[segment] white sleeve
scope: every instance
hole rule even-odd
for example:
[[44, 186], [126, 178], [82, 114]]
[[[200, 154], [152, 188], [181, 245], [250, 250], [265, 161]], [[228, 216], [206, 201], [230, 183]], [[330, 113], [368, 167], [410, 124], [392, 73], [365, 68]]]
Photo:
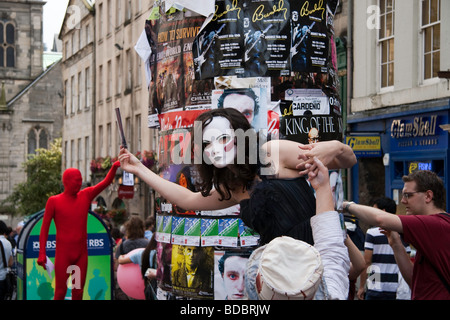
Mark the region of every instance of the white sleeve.
[[340, 221], [339, 214], [335, 211], [332, 211], [319, 214], [311, 218], [311, 223], [314, 241], [314, 247], [318, 250], [321, 255], [322, 262], [324, 267], [323, 278], [327, 287], [330, 300], [347, 300], [349, 289], [349, 280], [348, 275], [350, 266], [350, 262], [348, 254], [348, 250], [344, 243], [344, 236]]

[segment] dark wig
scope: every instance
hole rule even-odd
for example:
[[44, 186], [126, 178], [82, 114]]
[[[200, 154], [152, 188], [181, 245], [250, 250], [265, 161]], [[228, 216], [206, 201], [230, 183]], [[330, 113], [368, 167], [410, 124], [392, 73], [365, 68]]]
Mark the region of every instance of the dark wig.
[[[258, 149], [250, 150], [249, 138], [246, 134], [245, 139], [245, 164], [236, 164], [236, 158], [234, 163], [224, 168], [216, 168], [213, 164], [208, 164], [202, 161], [202, 164], [197, 164], [196, 167], [199, 174], [199, 179], [197, 186], [204, 197], [208, 196], [214, 187], [220, 195], [222, 200], [229, 200], [231, 197], [231, 192], [240, 190], [245, 191], [253, 184], [258, 171], [258, 161], [255, 163], [250, 163], [250, 151], [255, 152], [258, 156]], [[241, 129], [245, 133], [252, 132], [257, 137], [256, 133], [242, 113], [235, 109], [231, 108], [222, 108], [220, 109], [213, 109], [200, 115], [196, 120], [202, 123], [202, 134], [205, 127], [210, 124], [214, 117], [222, 117], [227, 119], [230, 123], [233, 130]], [[202, 144], [201, 152], [203, 157], [204, 147]], [[259, 148], [257, 145], [252, 148]], [[192, 139], [195, 141], [198, 139]]]

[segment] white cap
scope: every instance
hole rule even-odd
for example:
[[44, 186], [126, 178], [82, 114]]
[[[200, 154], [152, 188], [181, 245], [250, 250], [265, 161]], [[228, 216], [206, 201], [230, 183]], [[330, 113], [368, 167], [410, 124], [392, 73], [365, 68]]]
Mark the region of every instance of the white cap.
[[312, 300], [319, 286], [323, 271], [323, 266], [319, 252], [312, 246], [304, 242], [288, 237], [280, 237], [273, 240], [265, 246], [257, 249], [252, 255], [249, 260], [249, 264], [258, 264], [258, 271], [256, 275], [256, 289], [259, 298], [263, 300]]

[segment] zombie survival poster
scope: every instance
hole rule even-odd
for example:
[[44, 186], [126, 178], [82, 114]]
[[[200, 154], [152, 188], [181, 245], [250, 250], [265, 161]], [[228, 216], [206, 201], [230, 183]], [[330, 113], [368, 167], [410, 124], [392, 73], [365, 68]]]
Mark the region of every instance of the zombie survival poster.
[[180, 110], [203, 109], [210, 104], [212, 85], [212, 79], [198, 81], [194, 80], [194, 65], [192, 51], [192, 44], [205, 19], [201, 16], [186, 16], [184, 12], [178, 12], [169, 16], [160, 12], [159, 19], [150, 20], [146, 21], [146, 32], [152, 52], [150, 59], [150, 70], [152, 77], [149, 89], [149, 119], [152, 118], [150, 127], [157, 126], [157, 117], [163, 113]]

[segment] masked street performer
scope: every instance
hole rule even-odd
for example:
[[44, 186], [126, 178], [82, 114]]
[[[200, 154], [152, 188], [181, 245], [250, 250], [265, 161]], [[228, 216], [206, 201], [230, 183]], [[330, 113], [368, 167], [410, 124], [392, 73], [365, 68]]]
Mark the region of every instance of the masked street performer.
[[[298, 175], [307, 163], [312, 164], [313, 158], [317, 156], [329, 169], [348, 168], [356, 164], [356, 157], [350, 147], [336, 140], [320, 142], [310, 145], [303, 145], [289, 140], [273, 140], [263, 143], [253, 142], [249, 138], [253, 129], [244, 115], [233, 108], [211, 109], [201, 114], [196, 120], [202, 127], [194, 130], [194, 155], [196, 148], [201, 149], [202, 161], [197, 166], [199, 177], [199, 192], [195, 192], [160, 177], [149, 170], [134, 156], [127, 149], [121, 148], [119, 159], [123, 169], [138, 176], [168, 201], [187, 210], [221, 210], [240, 203], [240, 216], [246, 225], [260, 234], [261, 246], [280, 236], [287, 236], [313, 244], [310, 220], [315, 214], [315, 196], [304, 176]], [[252, 155], [260, 154], [261, 161], [252, 161]], [[266, 168], [261, 164], [269, 164], [270, 168]], [[202, 146], [195, 145], [198, 139]], [[199, 140], [196, 134], [202, 134]], [[267, 173], [264, 169], [269, 169]]]
[[67, 289], [67, 280], [72, 271], [76, 271], [74, 275], [81, 277], [76, 280], [72, 290], [72, 300], [82, 300], [83, 294], [83, 290], [86, 278], [88, 258], [87, 239], [87, 224], [88, 212], [91, 203], [95, 197], [99, 194], [111, 183], [120, 164], [117, 160], [111, 168], [104, 180], [94, 186], [86, 188], [80, 191], [82, 183], [82, 178], [81, 173], [78, 169], [70, 168], [64, 171], [62, 179], [64, 187], [64, 192], [49, 198], [46, 205], [39, 239], [40, 247], [39, 255], [37, 263], [45, 269], [47, 261], [46, 250], [46, 246], [50, 224], [53, 218], [56, 228], [55, 277], [55, 291], [54, 300], [64, 300]]

